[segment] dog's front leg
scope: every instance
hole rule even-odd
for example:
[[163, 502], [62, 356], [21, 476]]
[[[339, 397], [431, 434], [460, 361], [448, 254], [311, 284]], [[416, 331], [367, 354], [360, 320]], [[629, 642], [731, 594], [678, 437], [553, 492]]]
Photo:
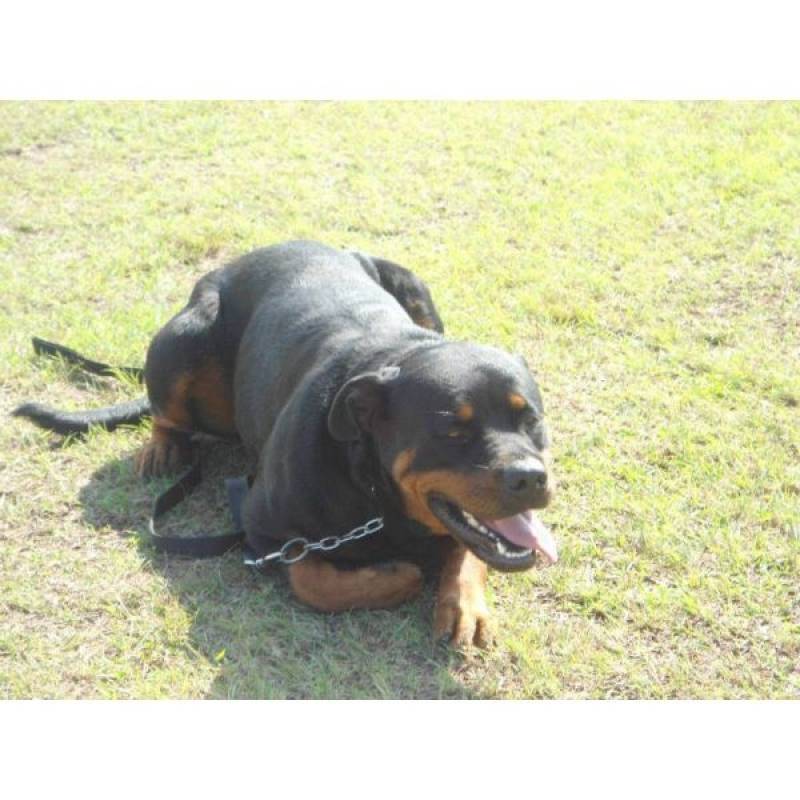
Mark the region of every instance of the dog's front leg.
[[304, 603], [320, 611], [335, 612], [353, 609], [369, 609], [392, 608], [412, 598], [420, 592], [423, 584], [423, 574], [416, 565], [406, 562], [390, 562], [349, 570], [343, 570], [315, 555], [312, 555], [288, 567], [291, 587], [296, 597]]
[[485, 598], [487, 566], [464, 547], [453, 540], [447, 552], [440, 580], [434, 618], [434, 634], [437, 639], [448, 639], [457, 647], [473, 644], [483, 647], [488, 647], [493, 637], [489, 622], [489, 613]]

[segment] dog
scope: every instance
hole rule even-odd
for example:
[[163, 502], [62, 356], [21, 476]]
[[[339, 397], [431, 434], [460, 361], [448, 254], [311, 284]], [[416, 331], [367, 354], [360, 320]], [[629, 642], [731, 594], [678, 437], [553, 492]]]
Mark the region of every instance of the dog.
[[[558, 559], [554, 538], [533, 513], [549, 504], [554, 491], [541, 393], [523, 358], [493, 347], [445, 339], [441, 318], [423, 281], [394, 262], [301, 240], [259, 249], [203, 276], [193, 289], [188, 304], [157, 333], [149, 346], [144, 372], [153, 434], [134, 459], [142, 477], [174, 471], [192, 458], [192, 433], [240, 438], [258, 463], [241, 510], [248, 546], [262, 556], [278, 541], [301, 537], [314, 542], [348, 531], [379, 514], [384, 520], [383, 531], [333, 550], [318, 550], [287, 566], [290, 587], [299, 601], [324, 612], [395, 607], [421, 591], [426, 564], [438, 563], [439, 583], [434, 616], [434, 635], [457, 645], [487, 646], [494, 635], [484, 594], [488, 567], [504, 571], [528, 570], [540, 559], [551, 564]], [[28, 405], [17, 412], [55, 430], [57, 414]], [[80, 418], [114, 427], [114, 413], [102, 410]]]

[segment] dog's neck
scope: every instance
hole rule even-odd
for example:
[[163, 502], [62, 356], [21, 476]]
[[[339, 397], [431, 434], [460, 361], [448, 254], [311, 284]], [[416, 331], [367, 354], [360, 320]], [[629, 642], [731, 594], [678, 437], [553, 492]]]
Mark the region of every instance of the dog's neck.
[[399, 510], [402, 506], [399, 494], [388, 472], [383, 468], [373, 438], [368, 435], [364, 435], [348, 444], [348, 457], [351, 481], [375, 506], [377, 512], [382, 514], [390, 510]]

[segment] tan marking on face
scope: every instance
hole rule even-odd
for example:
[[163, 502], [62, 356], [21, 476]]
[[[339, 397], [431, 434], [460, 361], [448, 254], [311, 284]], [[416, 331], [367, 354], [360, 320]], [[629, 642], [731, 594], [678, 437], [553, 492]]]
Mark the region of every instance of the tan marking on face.
[[405, 509], [408, 516], [429, 527], [433, 533], [446, 535], [448, 532], [444, 525], [430, 511], [424, 499], [419, 493], [417, 483], [418, 474], [410, 470], [417, 452], [412, 449], [408, 449], [400, 452], [395, 458], [392, 468], [392, 475], [403, 496]]
[[411, 468], [416, 452], [412, 449], [402, 451], [395, 459], [392, 470], [393, 477], [402, 494], [407, 515], [430, 529], [436, 535], [449, 535], [449, 530], [429, 508], [427, 500], [428, 495], [432, 493], [440, 494], [452, 502], [478, 516], [493, 518], [498, 517], [498, 509], [493, 507], [496, 491], [490, 474], [487, 470], [478, 475], [454, 472], [442, 469], [416, 472]]
[[464, 403], [460, 405], [456, 411], [456, 416], [459, 420], [463, 422], [467, 422], [473, 419], [474, 415], [474, 407], [468, 403]]
[[509, 406], [514, 410], [522, 410], [527, 406], [527, 402], [524, 397], [519, 394], [515, 393], [508, 393], [507, 399]]
[[408, 449], [400, 452], [396, 457], [393, 464], [392, 472], [396, 479], [406, 473], [410, 467], [416, 455], [415, 449]]

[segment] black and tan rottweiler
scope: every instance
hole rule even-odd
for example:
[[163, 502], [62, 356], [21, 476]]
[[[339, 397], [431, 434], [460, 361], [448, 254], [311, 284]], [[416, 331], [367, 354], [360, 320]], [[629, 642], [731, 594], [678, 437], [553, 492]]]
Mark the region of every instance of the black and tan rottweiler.
[[[506, 572], [531, 568], [538, 557], [549, 563], [557, 559], [553, 538], [532, 511], [548, 505], [552, 490], [541, 396], [524, 360], [496, 348], [444, 339], [440, 319], [425, 284], [398, 264], [309, 242], [292, 242], [258, 250], [204, 276], [195, 286], [188, 304], [154, 336], [147, 355], [145, 377], [153, 420], [152, 437], [137, 455], [137, 469], [146, 476], [176, 469], [191, 457], [189, 432], [239, 437], [258, 459], [257, 472], [243, 504], [243, 522], [249, 545], [258, 554], [296, 536], [316, 541], [344, 533], [378, 515], [385, 517], [384, 531], [327, 553], [315, 553], [287, 567], [293, 593], [303, 602], [322, 611], [390, 607], [416, 596], [423, 584], [422, 562], [437, 553], [441, 566], [434, 622], [435, 635], [458, 644], [486, 644], [491, 636], [484, 593], [487, 565]], [[30, 407], [22, 414], [57, 430]]]

